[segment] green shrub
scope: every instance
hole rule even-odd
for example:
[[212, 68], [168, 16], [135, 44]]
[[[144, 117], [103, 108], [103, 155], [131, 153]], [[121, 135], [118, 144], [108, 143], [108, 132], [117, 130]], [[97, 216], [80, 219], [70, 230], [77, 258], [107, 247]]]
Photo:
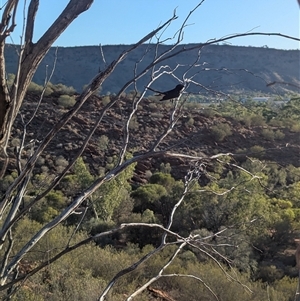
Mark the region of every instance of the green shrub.
[[27, 91], [30, 92], [37, 94], [40, 94], [42, 92], [43, 88], [44, 87], [33, 82], [31, 82], [28, 87]]
[[105, 135], [101, 135], [98, 141], [98, 146], [99, 150], [103, 151], [107, 149], [109, 141], [109, 138]]
[[55, 161], [56, 171], [60, 173], [61, 172], [65, 169], [66, 165], [67, 167], [69, 163], [63, 156], [58, 156], [57, 160], [56, 158]]
[[[176, 181], [175, 180], [170, 174], [162, 171], [163, 172], [158, 172], [153, 174], [149, 180], [150, 183], [153, 184], [159, 184], [166, 188], [170, 193], [173, 189]], [[170, 164], [168, 163], [165, 165], [171, 169]]]
[[281, 120], [283, 127], [290, 128], [294, 123], [294, 121], [292, 119], [284, 118], [282, 119]]
[[66, 167], [69, 163], [68, 162], [63, 156], [58, 156], [55, 161], [55, 165], [58, 166]]
[[140, 95], [141, 94], [137, 91], [133, 90], [131, 92], [130, 90], [127, 94], [127, 98], [131, 99], [132, 100], [133, 100], [139, 97]]
[[42, 168], [39, 170], [43, 173], [47, 173], [49, 170], [48, 166], [44, 165], [40, 167]]
[[156, 119], [160, 119], [164, 117], [164, 114], [157, 112], [151, 114], [152, 118]]
[[108, 104], [110, 101], [110, 96], [107, 95], [102, 98], [102, 103], [104, 106]]
[[56, 209], [60, 209], [64, 207], [66, 204], [66, 198], [60, 190], [52, 190], [54, 191], [50, 191], [45, 197], [45, 198], [47, 201], [47, 205], [52, 207]]
[[223, 141], [225, 139], [226, 135], [226, 133], [220, 128], [216, 126], [215, 126], [211, 128], [212, 132], [212, 134], [215, 140], [221, 142], [219, 141]]
[[67, 95], [71, 96], [75, 94], [76, 92], [76, 90], [71, 86], [67, 86], [60, 83], [60, 84], [53, 85], [53, 83], [50, 87], [54, 90], [53, 91], [62, 95]]
[[292, 124], [290, 127], [290, 131], [295, 133], [299, 133], [300, 131], [300, 123], [294, 123], [296, 124]]
[[251, 125], [254, 126], [261, 126], [265, 125], [265, 121], [263, 116], [261, 115], [253, 115], [255, 116], [251, 116]]
[[58, 104], [63, 107], [65, 108], [69, 108], [73, 106], [76, 102], [75, 97], [73, 96], [65, 95], [61, 95], [58, 100]]
[[252, 155], [259, 158], [259, 157], [263, 156], [265, 152], [265, 148], [261, 146], [257, 145], [253, 146], [250, 148], [251, 154]]
[[263, 265], [259, 267], [258, 274], [258, 278], [262, 280], [263, 281], [273, 282], [282, 278], [284, 275], [282, 270], [273, 265]]
[[210, 108], [205, 108], [202, 112], [203, 115], [209, 118], [211, 118], [215, 116], [216, 115], [216, 111], [214, 109]]
[[4, 191], [13, 183], [14, 179], [12, 176], [13, 175], [8, 175], [6, 176], [2, 179], [0, 181], [0, 190]]
[[150, 103], [148, 107], [151, 111], [154, 111], [152, 112], [158, 111], [158, 107], [156, 103]]
[[165, 163], [167, 164], [161, 163], [160, 166], [160, 172], [168, 174], [170, 174], [170, 173], [172, 169], [170, 165], [170, 163]]
[[9, 73], [6, 80], [7, 85], [9, 89], [10, 89], [13, 84], [15, 78], [15, 74], [11, 73]]
[[247, 151], [247, 149], [245, 148], [238, 148], [236, 151], [237, 155], [238, 154], [246, 153]]
[[21, 142], [22, 141], [18, 138], [13, 138], [11, 141], [11, 145], [15, 147], [18, 146], [20, 146]]
[[55, 208], [51, 206], [44, 200], [37, 204], [39, 205], [33, 207], [30, 212], [30, 217], [31, 219], [40, 223], [43, 223], [48, 222], [58, 215], [59, 211]]
[[263, 129], [262, 134], [262, 136], [266, 139], [270, 141], [273, 141], [275, 139], [275, 135], [273, 130], [269, 129]]
[[40, 156], [38, 157], [36, 162], [37, 166], [41, 166], [45, 164], [45, 158]]
[[251, 126], [251, 117], [249, 116], [244, 116], [240, 118], [240, 122], [246, 126], [247, 127]]
[[267, 123], [271, 126], [277, 127], [281, 127], [283, 126], [283, 122], [281, 120], [275, 119], [271, 119], [269, 123]]
[[159, 184], [146, 184], [142, 186], [141, 186], [134, 191], [132, 192], [131, 196], [134, 198], [136, 207], [140, 207], [140, 211], [142, 212], [147, 209], [148, 209], [149, 203], [153, 203], [158, 202], [161, 197], [167, 195], [167, 191], [165, 187]]
[[285, 300], [294, 300], [295, 289], [297, 286], [298, 279], [296, 278], [291, 278], [286, 276], [279, 280], [276, 280], [274, 284], [273, 285], [273, 290], [269, 291], [274, 295], [272, 300]]
[[212, 135], [216, 141], [220, 142], [224, 140], [227, 137], [231, 135], [232, 135], [231, 129], [229, 125], [225, 123], [220, 124], [216, 125], [215, 125], [211, 127], [211, 131]]
[[41, 94], [43, 90], [45, 90], [44, 93], [45, 96], [47, 96], [53, 93], [52, 85], [50, 84], [47, 85], [45, 89], [44, 86], [36, 84], [37, 83], [31, 82], [28, 87], [27, 91], [36, 94]]
[[45, 92], [44, 90], [44, 95], [47, 96], [51, 95], [53, 93], [53, 89], [51, 88], [51, 84], [49, 84], [44, 88], [44, 86], [43, 85], [39, 85], [33, 82], [31, 82], [27, 90], [29, 92], [36, 94], [41, 94], [44, 89], [45, 89]]
[[271, 130], [273, 129], [263, 129], [262, 134], [264, 138], [270, 141], [276, 140], [274, 139], [280, 140], [284, 139], [285, 135], [282, 131], [279, 130], [275, 131]]
[[284, 139], [285, 135], [282, 131], [278, 130], [276, 132], [275, 130], [274, 136], [276, 140], [280, 140]]

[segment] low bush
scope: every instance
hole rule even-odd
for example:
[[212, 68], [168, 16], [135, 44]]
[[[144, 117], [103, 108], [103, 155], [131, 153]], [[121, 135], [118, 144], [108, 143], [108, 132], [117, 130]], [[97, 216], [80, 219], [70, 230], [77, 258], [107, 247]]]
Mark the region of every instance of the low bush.
[[285, 135], [282, 131], [278, 130], [274, 132], [274, 136], [276, 140], [280, 140], [284, 139]]
[[290, 127], [290, 131], [295, 133], [299, 133], [300, 131], [300, 123], [294, 123], [296, 124], [292, 124]]
[[281, 127], [283, 126], [283, 122], [281, 120], [275, 119], [271, 119], [269, 123], [267, 123], [271, 126], [277, 127]]
[[205, 108], [205, 109], [201, 111], [203, 115], [209, 118], [210, 118], [214, 117], [217, 113], [214, 109], [210, 108]]
[[51, 84], [51, 86], [50, 86], [54, 92], [58, 93], [62, 95], [67, 95], [71, 96], [75, 94], [76, 92], [76, 90], [71, 86], [67, 86], [60, 83], [61, 84], [57, 84], [55, 85]]
[[37, 94], [42, 92], [43, 88], [44, 87], [33, 82], [32, 81], [29, 85], [27, 90], [28, 92], [37, 93]]
[[225, 123], [220, 124], [216, 125], [215, 125], [211, 127], [211, 131], [212, 135], [216, 141], [220, 142], [224, 140], [227, 137], [231, 135], [232, 135], [231, 129], [229, 125]]
[[280, 140], [284, 139], [285, 135], [282, 131], [279, 130], [275, 131], [271, 129], [263, 129], [262, 134], [264, 138], [270, 141], [279, 140]]
[[242, 124], [243, 124], [247, 127], [251, 126], [251, 117], [249, 116], [243, 116], [239, 119]]
[[103, 151], [107, 149], [109, 141], [109, 138], [105, 135], [101, 135], [98, 141], [98, 147], [100, 151]]
[[275, 140], [275, 135], [273, 130], [269, 129], [263, 129], [262, 134], [263, 137], [267, 140], [271, 141]]
[[251, 116], [251, 125], [254, 126], [261, 126], [265, 125], [265, 121], [263, 116], [261, 115], [253, 115], [255, 116]]
[[250, 149], [251, 153], [251, 155], [259, 158], [263, 156], [265, 152], [265, 148], [261, 146], [257, 145], [254, 145], [256, 146], [252, 146]]
[[65, 95], [61, 95], [58, 100], [58, 104], [63, 107], [65, 108], [69, 108], [73, 106], [76, 102], [75, 97], [73, 96]]
[[104, 106], [108, 104], [110, 101], [110, 96], [107, 95], [102, 98], [102, 103]]
[[155, 113], [153, 113], [151, 114], [152, 118], [159, 119], [163, 118], [164, 116], [164, 114], [157, 112]]

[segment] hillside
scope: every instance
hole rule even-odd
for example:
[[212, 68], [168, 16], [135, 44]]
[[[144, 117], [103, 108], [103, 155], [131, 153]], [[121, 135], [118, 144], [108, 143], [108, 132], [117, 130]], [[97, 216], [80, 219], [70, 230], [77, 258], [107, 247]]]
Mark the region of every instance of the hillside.
[[[181, 117], [171, 134], [164, 140], [163, 147], [171, 147], [172, 151], [190, 155], [209, 156], [215, 153], [241, 152], [237, 158], [244, 160], [246, 155], [251, 154], [251, 147], [260, 146], [267, 150], [259, 155], [261, 159], [274, 161], [283, 166], [291, 164], [300, 167], [300, 156], [299, 133], [291, 131], [287, 128], [272, 127], [273, 131], [279, 130], [284, 133], [284, 137], [280, 139], [269, 139], [262, 133], [268, 126], [248, 126], [230, 117], [223, 117], [216, 111], [210, 111], [196, 104], [188, 104], [184, 109]], [[125, 121], [131, 110], [131, 100], [124, 97], [118, 105], [114, 105], [105, 116], [83, 154], [93, 173], [98, 173], [100, 167], [105, 168], [108, 159], [118, 155], [123, 143], [123, 133]], [[47, 167], [55, 170], [55, 161], [60, 157], [70, 160], [75, 154], [93, 125], [98, 115], [98, 111], [103, 107], [103, 97], [92, 96], [89, 100], [54, 139], [46, 150]], [[130, 151], [138, 152], [149, 148], [169, 123], [169, 118], [172, 108], [171, 103], [155, 102], [145, 98], [131, 124], [131, 130], [129, 146]], [[38, 111], [38, 115], [28, 127], [27, 132], [38, 133], [33, 137], [40, 140], [67, 110], [58, 105], [56, 96], [47, 96], [43, 101]], [[134, 181], [143, 182], [147, 170], [159, 170], [160, 164], [170, 163], [173, 176], [178, 179], [183, 178], [189, 165], [182, 159], [160, 158], [138, 164]], [[25, 117], [30, 116], [36, 107], [39, 96], [29, 93], [26, 98], [21, 111]], [[232, 133], [223, 139], [218, 139], [212, 130], [214, 126], [221, 128], [228, 124]], [[22, 130], [21, 119], [18, 117], [13, 136], [22, 138], [17, 134]], [[101, 136], [106, 136], [109, 142], [106, 150], [100, 149]], [[11, 156], [11, 166], [15, 166], [13, 148], [9, 149]], [[28, 134], [28, 143], [32, 136]]]
[[[255, 91], [261, 91], [265, 93], [285, 93], [291, 91], [296, 91], [294, 87], [286, 85], [277, 85], [266, 87], [266, 83], [277, 81], [300, 85], [300, 76], [299, 71], [300, 59], [299, 50], [284, 50], [250, 47], [243, 47], [223, 45], [214, 45], [203, 48], [198, 66], [192, 69], [188, 74], [190, 76], [194, 75], [194, 80], [210, 88], [225, 92], [240, 91], [246, 92]], [[102, 46], [106, 64], [104, 63], [98, 46], [67, 47], [58, 47], [57, 52], [57, 61], [55, 70], [52, 80], [54, 84], [62, 83], [68, 86], [72, 86], [79, 92], [94, 76], [99, 70], [103, 70], [107, 65], [118, 57], [122, 52], [130, 47], [129, 45]], [[117, 67], [113, 74], [104, 83], [102, 89], [103, 95], [108, 92], [115, 93], [119, 91], [125, 83], [133, 77], [135, 63], [143, 58], [136, 69], [141, 70], [153, 60], [155, 45], [142, 45], [127, 56]], [[175, 73], [181, 79], [183, 74], [196, 59], [199, 51], [196, 49], [191, 51], [182, 53], [164, 62], [159, 66], [168, 64], [173, 69], [178, 63], [180, 66]], [[47, 65], [52, 68], [55, 58], [56, 48], [52, 47], [40, 65], [33, 80], [39, 84], [43, 84]], [[5, 52], [8, 73], [15, 73], [17, 58], [15, 46], [7, 45]], [[164, 90], [174, 86], [176, 80], [168, 75], [164, 75], [156, 81], [153, 87], [159, 90]], [[149, 74], [138, 81], [137, 86], [141, 90], [147, 83]], [[206, 92], [191, 84], [187, 92], [197, 93]], [[167, 50], [172, 46], [161, 45], [158, 51], [160, 53]], [[193, 45], [179, 45], [176, 50], [192, 46]], [[127, 89], [132, 90], [133, 86]]]
[[[60, 295], [59, 300], [79, 300], [79, 293], [73, 289], [77, 279], [96, 294], [105, 289], [107, 282], [123, 268], [130, 266], [145, 254], [151, 254], [161, 239], [161, 230], [154, 228], [145, 228], [135, 223], [166, 223], [181, 196], [185, 198], [176, 210], [171, 230], [195, 241], [178, 255], [172, 265], [176, 273], [198, 276], [225, 300], [265, 300], [267, 284], [280, 301], [294, 295], [298, 280], [294, 257], [295, 243], [294, 238], [299, 237], [299, 192], [300, 166], [299, 123], [300, 99], [295, 97], [283, 107], [267, 107], [270, 104], [226, 102], [214, 104], [185, 103], [177, 123], [158, 147], [187, 155], [195, 155], [203, 158], [198, 162], [185, 160], [180, 156], [169, 157], [162, 155], [140, 161], [136, 166], [132, 165], [101, 186], [66, 218], [63, 224], [49, 232], [51, 240], [41, 239], [36, 247], [20, 264], [20, 277], [26, 276], [42, 262], [49, 262], [49, 244], [51, 248], [51, 256], [65, 253], [65, 243], [70, 234], [72, 240], [81, 241], [85, 237], [94, 241], [63, 256], [53, 264], [53, 269], [46, 268], [35, 274], [19, 292], [20, 297], [29, 292], [36, 296], [48, 296], [50, 287], [52, 296], [49, 301]], [[41, 199], [37, 199], [62, 173], [76, 155], [101, 114], [102, 109], [113, 97], [92, 95], [80, 109], [58, 133], [39, 156], [30, 176], [30, 180], [22, 206], [31, 206], [24, 218], [20, 217], [14, 244], [22, 244], [38, 229], [65, 212], [86, 191], [85, 187], [105, 173], [116, 172], [115, 163], [124, 146], [124, 128], [133, 104], [132, 94], [124, 94], [107, 111], [81, 156], [56, 187]], [[40, 102], [40, 94], [27, 93], [13, 129], [12, 138], [7, 149], [10, 160], [6, 176], [0, 185], [2, 195], [17, 174], [17, 168], [26, 168], [34, 150], [53, 126], [57, 125], [62, 116], [68, 116], [70, 102], [63, 105], [59, 93], [55, 91]], [[130, 156], [135, 156], [149, 149], [168, 128], [175, 103], [155, 101], [152, 97], [142, 99], [129, 125], [130, 137], [127, 150]], [[168, 300], [197, 301], [202, 294], [205, 300], [216, 300], [204, 294], [212, 294], [200, 285], [192, 286], [180, 277], [160, 282], [148, 287], [142, 300], [151, 300], [154, 293], [159, 296], [172, 296]], [[127, 289], [137, 287], [164, 265], [170, 256], [174, 257], [174, 239], [170, 236], [168, 246], [122, 280], [122, 291], [115, 291], [112, 300], [123, 300]], [[132, 221], [138, 227], [115, 232], [109, 230]], [[196, 177], [184, 196], [184, 183], [189, 175]], [[234, 281], [230, 281], [223, 275], [229, 266], [233, 268], [232, 273]], [[211, 155], [232, 152], [235, 156], [220, 156], [216, 161]], [[24, 148], [19, 147], [25, 128], [26, 132]], [[91, 291], [82, 290], [88, 298], [82, 300], [91, 300]], [[244, 286], [250, 287], [254, 294], [245, 291]], [[211, 263], [211, 258], [215, 258], [219, 264]], [[37, 115], [29, 122], [36, 109]], [[66, 274], [66, 266], [71, 272]]]

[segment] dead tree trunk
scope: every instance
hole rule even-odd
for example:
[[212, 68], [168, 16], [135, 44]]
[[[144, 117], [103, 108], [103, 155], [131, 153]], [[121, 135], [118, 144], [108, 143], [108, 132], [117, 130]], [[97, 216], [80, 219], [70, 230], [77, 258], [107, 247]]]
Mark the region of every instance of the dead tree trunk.
[[54, 22], [35, 44], [32, 40], [34, 27], [35, 17], [38, 10], [39, 0], [31, 0], [28, 9], [26, 21], [26, 25], [22, 43], [19, 55], [18, 71], [15, 78], [13, 86], [8, 90], [6, 82], [6, 75], [4, 51], [6, 38], [12, 33], [16, 25], [15, 17], [19, 0], [8, 0], [5, 6], [0, 25], [0, 151], [5, 153], [7, 142], [9, 138], [12, 125], [17, 115], [29, 85], [40, 63], [54, 42], [69, 25], [76, 18], [82, 13], [90, 8], [94, 0], [70, 0], [68, 4], [62, 12]]

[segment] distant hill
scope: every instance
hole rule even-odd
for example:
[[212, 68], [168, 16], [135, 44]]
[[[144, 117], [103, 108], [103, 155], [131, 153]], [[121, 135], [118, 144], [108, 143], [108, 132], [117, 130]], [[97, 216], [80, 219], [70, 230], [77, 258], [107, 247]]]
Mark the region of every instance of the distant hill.
[[[188, 74], [190, 76], [195, 75], [192, 79], [210, 88], [226, 92], [239, 91], [243, 92], [254, 91], [260, 91], [266, 93], [284, 93], [297, 90], [292, 86], [279, 84], [268, 87], [265, 84], [276, 81], [289, 83], [300, 86], [300, 50], [283, 50], [264, 48], [231, 46], [225, 45], [214, 45], [203, 48], [197, 69], [193, 68]], [[99, 70], [103, 70], [105, 66], [98, 46], [83, 46], [81, 47], [59, 47], [55, 72], [52, 79], [53, 84], [61, 83], [75, 88], [78, 92], [82, 91], [83, 86], [89, 82]], [[125, 83], [134, 76], [134, 64], [145, 55], [144, 59], [138, 66], [138, 72], [152, 61], [155, 50], [155, 45], [143, 45], [135, 50], [123, 61], [119, 65], [110, 77], [103, 83], [102, 93], [117, 93]], [[172, 68], [180, 64], [175, 73], [178, 78], [182, 78], [183, 73], [187, 70], [189, 65], [193, 63], [197, 57], [198, 49], [177, 55], [161, 64], [168, 65]], [[38, 69], [33, 81], [39, 84], [44, 83], [46, 64], [51, 69], [54, 61], [56, 48], [51, 48]], [[131, 47], [128, 45], [103, 46], [103, 53], [107, 64], [113, 61], [121, 52]], [[7, 44], [5, 52], [8, 73], [16, 73], [17, 54], [15, 46]], [[159, 78], [152, 87], [161, 90], [172, 88], [177, 82], [175, 78], [165, 74]], [[136, 82], [139, 89], [145, 87], [149, 75]], [[196, 93], [205, 91], [199, 87], [191, 85], [187, 91]], [[159, 52], [167, 51], [172, 46], [166, 45], [159, 46]], [[183, 47], [190, 47], [192, 44], [178, 46], [177, 50]], [[129, 90], [133, 90], [132, 86]]]

